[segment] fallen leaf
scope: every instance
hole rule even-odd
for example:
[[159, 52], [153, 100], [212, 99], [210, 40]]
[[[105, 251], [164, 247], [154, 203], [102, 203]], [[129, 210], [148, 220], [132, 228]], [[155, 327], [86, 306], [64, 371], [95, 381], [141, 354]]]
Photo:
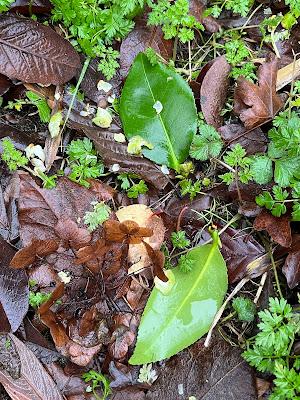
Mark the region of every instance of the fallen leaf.
[[248, 133], [246, 128], [239, 124], [228, 124], [219, 128], [218, 130], [226, 144], [231, 148], [235, 146], [238, 142], [246, 150], [248, 155], [259, 153], [264, 153], [266, 150], [268, 141], [266, 136], [263, 131], [259, 128], [254, 129], [249, 132]]
[[12, 82], [5, 76], [1, 74], [0, 75], [0, 96], [2, 96], [9, 90], [12, 85]]
[[20, 370], [18, 376], [11, 376], [3, 367], [0, 372], [0, 381], [3, 385], [5, 389], [10, 396], [12, 400], [44, 400], [48, 399], [55, 400], [63, 400], [62, 396], [58, 390], [55, 384], [36, 357], [17, 337], [10, 333], [8, 336], [17, 352], [20, 362]]
[[172, 56], [173, 48], [173, 41], [164, 39], [164, 35], [160, 27], [147, 25], [147, 14], [137, 19], [135, 27], [122, 42], [120, 48], [120, 73], [123, 78], [127, 76], [132, 63], [135, 58], [140, 52], [144, 52], [149, 47], [151, 47], [167, 61]]
[[299, 284], [300, 280], [300, 250], [293, 252], [289, 253], [285, 261], [284, 265], [282, 269], [283, 274], [286, 276], [287, 282], [290, 289], [293, 289]]
[[11, 79], [16, 79], [30, 83], [37, 83], [45, 85], [53, 84], [58, 85], [66, 82], [72, 78], [80, 67], [80, 60], [78, 55], [70, 43], [59, 35], [49, 27], [32, 20], [8, 14], [1, 14], [0, 19], [0, 72]]
[[227, 97], [227, 92], [229, 85], [229, 75], [231, 68], [224, 56], [221, 56], [216, 59], [206, 73], [203, 79], [200, 91], [200, 98], [201, 108], [206, 122], [218, 129], [223, 124], [223, 120], [221, 113]]
[[[93, 126], [91, 119], [81, 116], [79, 112], [83, 110], [84, 105], [76, 101], [68, 122], [68, 126], [72, 129], [82, 132], [93, 141], [96, 148], [105, 164], [106, 165], [111, 167], [116, 167], [116, 172], [121, 173], [135, 173], [158, 189], [161, 190], [165, 188], [169, 182], [169, 177], [163, 174], [160, 168], [151, 161], [141, 157], [129, 155], [127, 151], [127, 143], [120, 143], [115, 141], [114, 136], [116, 134], [122, 133], [122, 129], [117, 125], [113, 123], [109, 129], [103, 129]], [[64, 97], [65, 106], [69, 106], [70, 97]]]
[[105, 236], [107, 240], [120, 243], [133, 244], [139, 244], [143, 242], [143, 237], [149, 237], [153, 235], [153, 231], [151, 229], [140, 227], [135, 221], [129, 220], [125, 220], [124, 222], [120, 222], [113, 220], [109, 220], [104, 222]]
[[266, 230], [274, 241], [284, 247], [290, 247], [292, 243], [291, 229], [290, 224], [290, 220], [287, 216], [277, 217], [273, 216], [272, 214], [264, 210], [255, 218], [253, 225], [254, 229], [258, 231]]
[[[41, 240], [48, 240], [52, 239], [56, 240], [65, 239], [73, 243], [76, 249], [80, 243], [84, 245], [90, 237], [83, 226], [83, 223], [78, 224], [78, 221], [82, 221], [85, 213], [90, 210], [92, 201], [102, 201], [103, 195], [107, 196], [105, 184], [88, 189], [73, 182], [66, 178], [59, 179], [56, 187], [52, 189], [41, 189], [27, 173], [20, 173], [20, 180], [19, 216], [20, 226], [20, 234], [22, 242], [25, 247], [38, 237]], [[62, 221], [66, 222], [66, 228], [65, 233], [63, 230]], [[78, 226], [79, 230], [75, 227], [74, 222]], [[72, 233], [76, 237], [70, 237]]]
[[[154, 214], [146, 205], [137, 204], [119, 209], [116, 213], [119, 222], [132, 221], [139, 226], [147, 229], [148, 235], [152, 230], [153, 234], [149, 237], [147, 237], [143, 240], [150, 245], [153, 250], [159, 250], [164, 240], [165, 228], [161, 218]], [[128, 257], [128, 262], [132, 264], [127, 273], [132, 273], [137, 272], [152, 265], [153, 263], [143, 243], [137, 244], [129, 244]]]
[[40, 240], [36, 239], [38, 240], [33, 240], [31, 244], [23, 248], [16, 253], [10, 263], [10, 267], [17, 269], [24, 268], [30, 265], [39, 257], [44, 257], [56, 251], [59, 247], [57, 241], [52, 239], [48, 240]]
[[274, 59], [261, 65], [258, 70], [258, 85], [242, 77], [238, 79], [238, 81], [234, 96], [234, 111], [239, 117], [247, 129], [251, 129], [273, 119], [274, 117], [283, 105], [282, 99], [277, 95], [276, 90], [277, 64], [277, 59]]
[[286, 66], [278, 70], [276, 84], [276, 90], [278, 91], [298, 78], [300, 74], [300, 59], [297, 60], [292, 62]]
[[[0, 281], [0, 305], [2, 306], [11, 328], [12, 332], [15, 332], [19, 327], [28, 310], [28, 296], [29, 298], [28, 280], [25, 271], [17, 271], [9, 268], [9, 263], [15, 252], [9, 245], [9, 244], [0, 237]], [[5, 326], [5, 322], [1, 317], [0, 324], [0, 332], [7, 332], [7, 326]]]
[[146, 400], [175, 400], [188, 399], [194, 397], [198, 400], [226, 400], [230, 399], [239, 400], [257, 400], [257, 396], [254, 373], [250, 366], [243, 360], [237, 347], [233, 347], [220, 337], [214, 339], [210, 347], [205, 349], [202, 342], [198, 342], [183, 352], [169, 360], [161, 370], [159, 378], [155, 384], [151, 387], [146, 396]]
[[49, 14], [52, 8], [52, 5], [49, 0], [15, 0], [10, 6], [10, 7], [9, 11], [19, 13], [24, 15], [39, 14]]

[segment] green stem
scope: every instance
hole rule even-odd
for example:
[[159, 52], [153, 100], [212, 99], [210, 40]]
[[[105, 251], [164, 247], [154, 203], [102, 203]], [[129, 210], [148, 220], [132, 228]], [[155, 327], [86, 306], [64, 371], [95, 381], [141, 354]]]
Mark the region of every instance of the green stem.
[[73, 94], [67, 113], [64, 123], [61, 130], [60, 134], [62, 133], [67, 123], [71, 113], [75, 100], [77, 94], [82, 81], [84, 77], [88, 67], [91, 60], [91, 57], [87, 57], [83, 65], [80, 75]]

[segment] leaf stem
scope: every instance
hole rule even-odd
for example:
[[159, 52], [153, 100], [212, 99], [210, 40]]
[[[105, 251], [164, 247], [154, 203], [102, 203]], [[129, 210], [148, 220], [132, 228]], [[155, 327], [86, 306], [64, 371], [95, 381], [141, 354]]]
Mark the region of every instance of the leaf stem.
[[275, 280], [277, 288], [279, 294], [282, 299], [284, 298], [282, 293], [279, 281], [276, 265], [274, 260], [273, 253], [271, 248], [269, 248], [269, 254], [272, 266], [274, 273]]

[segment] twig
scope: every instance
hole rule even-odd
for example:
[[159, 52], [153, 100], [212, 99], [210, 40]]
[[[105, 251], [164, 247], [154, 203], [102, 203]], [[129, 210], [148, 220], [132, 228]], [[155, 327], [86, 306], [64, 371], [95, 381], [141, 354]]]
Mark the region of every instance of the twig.
[[256, 295], [254, 300], [254, 304], [257, 304], [260, 297], [266, 280], [268, 273], [268, 271], [267, 271], [262, 275], [261, 279]]
[[217, 324], [221, 317], [226, 307], [229, 302], [241, 289], [249, 280], [249, 278], [243, 278], [238, 284], [232, 292], [225, 301], [215, 316], [212, 324], [210, 328], [205, 341], [204, 344], [205, 347], [208, 347], [210, 342], [213, 331], [213, 330]]
[[277, 288], [280, 298], [284, 298], [282, 293], [280, 285], [277, 271], [276, 264], [274, 260], [272, 249], [270, 247], [269, 252], [269, 254], [272, 266], [274, 273], [275, 280]]

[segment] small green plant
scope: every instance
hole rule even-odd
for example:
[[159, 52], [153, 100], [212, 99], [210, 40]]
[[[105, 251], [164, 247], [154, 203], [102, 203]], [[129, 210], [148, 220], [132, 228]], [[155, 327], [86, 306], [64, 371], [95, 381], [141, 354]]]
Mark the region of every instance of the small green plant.
[[1, 157], [8, 167], [11, 172], [15, 171], [19, 168], [23, 167], [28, 164], [29, 159], [23, 155], [21, 151], [15, 149], [15, 147], [11, 140], [7, 139], [3, 139], [2, 142], [3, 151]]
[[41, 304], [45, 303], [51, 297], [51, 293], [47, 293], [37, 292], [30, 291], [29, 294], [29, 304], [35, 309], [39, 308]]
[[247, 62], [238, 67], [233, 67], [231, 71], [230, 76], [235, 79], [238, 79], [239, 77], [243, 77], [248, 80], [253, 82], [256, 80], [256, 76], [255, 72], [256, 68], [254, 64], [251, 62]]
[[185, 254], [179, 257], [178, 264], [180, 271], [184, 273], [188, 273], [191, 271], [192, 271], [194, 264], [193, 260], [187, 255], [189, 254]]
[[199, 134], [195, 135], [192, 142], [189, 153], [191, 157], [197, 160], [202, 161], [206, 161], [214, 157], [218, 157], [223, 147], [223, 143], [222, 139], [220, 135], [213, 126], [206, 124], [202, 124], [199, 129]]
[[292, 308], [285, 299], [270, 298], [269, 303], [269, 308], [258, 313], [261, 322], [258, 324], [259, 332], [255, 337], [249, 340], [248, 345], [248, 349], [242, 354], [247, 362], [261, 372], [272, 373], [275, 377], [274, 382], [275, 386], [273, 392], [269, 398], [275, 400], [297, 399], [300, 395], [300, 376], [299, 372], [300, 368], [299, 355], [292, 355], [293, 344], [299, 333], [300, 327], [300, 322], [299, 315], [293, 312]]
[[86, 212], [83, 219], [85, 224], [88, 225], [88, 229], [91, 233], [95, 230], [106, 221], [109, 217], [111, 213], [111, 211], [110, 207], [103, 202], [97, 203], [99, 202], [96, 202], [92, 203], [93, 207], [93, 211], [90, 211]]
[[239, 64], [249, 57], [250, 53], [244, 41], [240, 38], [231, 38], [231, 40], [227, 41], [224, 46], [225, 52], [225, 56], [229, 64], [233, 66], [235, 66]]
[[165, 39], [170, 39], [176, 37], [183, 43], [187, 42], [194, 39], [194, 30], [204, 30], [203, 25], [193, 16], [189, 14], [189, 0], [175, 0], [173, 3], [168, 0], [159, 0], [156, 2], [152, 1], [148, 2], [150, 6], [151, 10], [148, 16], [148, 24], [157, 26], [161, 24]]
[[238, 317], [240, 321], [248, 322], [252, 322], [254, 320], [256, 312], [256, 307], [254, 303], [248, 298], [242, 297], [238, 297], [233, 300], [232, 305], [233, 309], [237, 312]]
[[137, 198], [139, 194], [143, 194], [147, 193], [148, 189], [148, 188], [144, 180], [140, 180], [137, 182], [134, 180], [139, 179], [138, 175], [137, 175], [133, 173], [122, 173], [117, 176], [117, 181], [118, 179], [121, 183], [121, 188], [127, 192], [127, 196], [130, 198]]
[[9, 10], [10, 6], [15, 0], [0, 0], [0, 12], [4, 12]]
[[254, 0], [222, 0], [223, 1], [218, 0], [217, 1], [213, 1], [213, 6], [207, 9], [205, 13], [205, 15], [211, 15], [217, 19], [220, 15], [223, 9], [225, 9], [231, 11], [235, 14], [238, 14], [244, 17], [246, 17], [250, 10], [254, 2]]
[[197, 194], [201, 193], [202, 184], [198, 179], [194, 184], [191, 179], [184, 179], [180, 181], [179, 180], [179, 184], [182, 196], [189, 195], [191, 201], [192, 200], [197, 196]]
[[171, 236], [171, 240], [173, 247], [179, 249], [183, 249], [189, 246], [190, 245], [190, 241], [187, 237], [186, 239], [186, 235], [185, 231], [179, 231], [175, 232], [172, 232]]
[[265, 42], [267, 43], [271, 43], [275, 53], [280, 58], [280, 54], [276, 44], [277, 41], [288, 39], [290, 34], [289, 30], [283, 29], [277, 30], [282, 23], [283, 22], [283, 18], [282, 14], [276, 14], [278, 15], [273, 15], [268, 18], [264, 18], [260, 25], [260, 29], [263, 36], [262, 40], [261, 45]]
[[8, 104], [5, 108], [10, 109], [14, 109], [18, 111], [20, 111], [21, 110], [23, 105], [32, 105], [36, 107], [38, 111], [38, 112], [41, 122], [48, 123], [50, 120], [51, 110], [47, 103], [47, 101], [42, 97], [35, 93], [31, 91], [27, 91], [26, 94], [27, 99], [19, 99], [15, 101], [9, 101]]
[[97, 178], [103, 174], [104, 170], [104, 165], [99, 159], [96, 151], [93, 147], [92, 142], [87, 138], [74, 140], [67, 146], [66, 152], [68, 156], [69, 165], [71, 169], [71, 173], [68, 175], [69, 179], [82, 185], [88, 188], [90, 185], [87, 179], [92, 178]]
[[251, 158], [246, 156], [246, 151], [240, 144], [236, 144], [232, 150], [227, 151], [226, 155], [223, 157], [224, 161], [230, 168], [234, 170], [219, 176], [223, 182], [229, 185], [236, 180], [238, 180], [246, 184], [253, 178], [250, 168], [252, 162]]
[[[96, 399], [99, 400], [104, 400], [108, 397], [111, 392], [111, 391], [108, 379], [102, 374], [95, 371], [95, 370], [91, 370], [88, 372], [83, 374], [82, 377], [83, 378], [85, 382], [90, 382], [90, 386], [85, 390], [88, 392], [92, 392]], [[96, 390], [96, 389], [101, 387], [103, 395], [101, 399], [98, 395], [97, 396]]]
[[113, 49], [112, 45], [115, 40], [119, 41], [123, 38], [133, 29], [134, 25], [133, 18], [144, 7], [144, 0], [124, 0], [120, 1], [112, 0], [71, 0], [67, 2], [59, 0], [51, 0], [54, 7], [52, 13], [52, 18], [54, 22], [60, 21], [64, 24], [68, 31], [71, 42], [77, 49], [92, 58], [100, 58], [98, 68], [108, 80], [113, 77], [119, 65], [117, 60], [119, 57], [119, 52]]

